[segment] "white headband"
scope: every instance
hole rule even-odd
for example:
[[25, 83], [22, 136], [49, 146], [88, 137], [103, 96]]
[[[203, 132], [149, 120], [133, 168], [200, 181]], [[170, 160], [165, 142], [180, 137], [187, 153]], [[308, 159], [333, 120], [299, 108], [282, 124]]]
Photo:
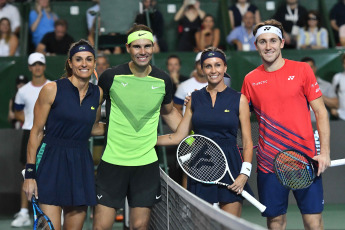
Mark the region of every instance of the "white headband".
[[267, 25], [260, 27], [257, 31], [257, 32], [255, 36], [255, 40], [262, 34], [267, 33], [271, 33], [276, 34], [280, 39], [284, 39], [282, 37], [282, 33], [280, 29], [274, 26], [268, 25]]

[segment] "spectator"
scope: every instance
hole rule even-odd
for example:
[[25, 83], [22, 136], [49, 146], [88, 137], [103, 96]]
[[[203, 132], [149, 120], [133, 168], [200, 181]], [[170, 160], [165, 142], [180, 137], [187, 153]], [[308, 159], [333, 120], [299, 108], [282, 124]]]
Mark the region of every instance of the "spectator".
[[[102, 33], [101, 30], [101, 20], [99, 16], [98, 18], [98, 37], [99, 41], [98, 42], [98, 46], [100, 46], [102, 43], [103, 42], [107, 44], [108, 43], [114, 43], [114, 40], [118, 40], [122, 38], [118, 34], [118, 38], [116, 33], [106, 34]], [[106, 47], [98, 47], [98, 48], [97, 52], [103, 54], [107, 55], [110, 54], [118, 54], [122, 53], [122, 50], [120, 46], [110, 47], [107, 45]], [[89, 30], [88, 39], [92, 46], [95, 46], [96, 26], [96, 20], [94, 20], [91, 30]]]
[[17, 53], [18, 43], [18, 39], [11, 31], [11, 24], [8, 18], [5, 17], [0, 19], [0, 57], [4, 57], [13, 56]]
[[255, 39], [253, 35], [254, 19], [254, 15], [251, 11], [247, 11], [243, 16], [243, 25], [241, 25], [232, 30], [226, 39], [229, 44], [233, 44], [236, 45], [238, 51], [251, 51], [256, 50], [255, 45], [254, 46]]
[[176, 55], [170, 55], [167, 59], [166, 65], [168, 72], [169, 75], [173, 83], [173, 95], [174, 95], [177, 89], [177, 88], [180, 84], [181, 83], [189, 79], [190, 78], [181, 74], [180, 73], [181, 66], [181, 62], [180, 58]]
[[177, 50], [180, 51], [194, 51], [196, 44], [195, 37], [195, 33], [199, 30], [201, 26], [201, 22], [205, 15], [204, 11], [200, 9], [200, 2], [193, 0], [184, 0], [183, 4], [176, 14], [174, 18], [175, 21], [178, 21], [179, 25], [178, 29], [179, 37], [178, 45]]
[[339, 119], [345, 120], [345, 54], [343, 54], [341, 58], [344, 71], [336, 74], [333, 78], [332, 83], [333, 86], [335, 90], [339, 100], [339, 107], [340, 108], [331, 110], [331, 114], [336, 117], [341, 118]]
[[16, 79], [15, 84], [16, 84], [15, 93], [14, 95], [9, 101], [8, 120], [11, 124], [12, 128], [17, 130], [21, 129], [23, 122], [20, 121], [15, 118], [15, 113], [14, 104], [15, 96], [18, 90], [28, 82], [28, 81], [27, 77], [23, 75], [19, 75]]
[[18, 36], [20, 32], [20, 26], [21, 22], [19, 10], [18, 11], [17, 7], [9, 3], [8, 4], [8, 0], [0, 0], [0, 19], [5, 17], [9, 19], [11, 24], [11, 31]]
[[54, 30], [54, 23], [58, 18], [58, 17], [55, 13], [51, 11], [50, 5], [50, 1], [48, 0], [36, 0], [34, 9], [30, 11], [29, 16], [29, 25], [31, 30], [32, 36], [32, 42], [35, 48], [36, 48], [39, 43], [45, 34], [49, 32], [53, 32]]
[[87, 21], [88, 31], [90, 32], [93, 27], [94, 22], [96, 17], [96, 15], [100, 10], [100, 0], [91, 0], [96, 3], [95, 5], [87, 9], [86, 17]]
[[187, 94], [195, 90], [196, 90], [200, 89], [208, 85], [207, 79], [203, 73], [200, 62], [201, 52], [200, 52], [196, 55], [195, 64], [195, 69], [192, 73], [192, 77], [181, 84], [179, 86], [177, 89], [173, 99], [174, 105], [178, 111], [182, 114], [184, 114], [185, 106], [182, 104], [184, 104], [184, 100]]
[[299, 28], [304, 26], [305, 18], [307, 17], [308, 13], [306, 9], [302, 6], [298, 4], [298, 0], [286, 0], [286, 4], [284, 4], [279, 8], [278, 9], [273, 17], [273, 18], [282, 23], [284, 29], [284, 33], [283, 35], [285, 40], [285, 44], [284, 47], [287, 48], [296, 48], [297, 40], [297, 36], [299, 32]]
[[206, 14], [202, 21], [201, 29], [195, 33], [196, 47], [197, 51], [202, 51], [206, 48], [211, 47], [218, 47], [220, 39], [220, 32], [219, 28], [215, 28], [214, 18], [212, 15]]
[[339, 2], [333, 6], [333, 7], [330, 12], [330, 20], [331, 26], [333, 29], [336, 39], [337, 42], [341, 41], [340, 42], [341, 47], [342, 46], [345, 46], [345, 13], [344, 15], [345, 9], [345, 0], [339, 0]]
[[[49, 82], [45, 77], [44, 72], [46, 68], [46, 61], [44, 55], [40, 53], [33, 53], [29, 56], [28, 61], [29, 69], [32, 74], [32, 80], [19, 89], [16, 95], [14, 107], [15, 107], [15, 118], [21, 122], [23, 122], [23, 127], [22, 125], [23, 133], [21, 147], [20, 161], [24, 169], [26, 164], [27, 154], [27, 146], [31, 128], [33, 124], [34, 108], [37, 99], [41, 89], [45, 84]], [[17, 227], [30, 226], [31, 222], [28, 211], [28, 204], [26, 196], [22, 190], [21, 195], [21, 210], [16, 214], [14, 219], [11, 224], [12, 227]]]
[[234, 28], [242, 25], [242, 17], [243, 17], [245, 13], [249, 11], [253, 13], [255, 17], [255, 23], [253, 24], [259, 23], [261, 20], [260, 12], [256, 6], [250, 3], [249, 4], [249, 0], [236, 0], [237, 3], [229, 7], [229, 14], [231, 29], [235, 29]]
[[67, 33], [67, 26], [68, 26], [66, 21], [62, 19], [57, 19], [54, 24], [54, 28], [55, 28], [53, 32], [49, 32], [45, 34], [41, 41], [38, 45], [36, 49], [36, 52], [38, 52], [42, 53], [46, 55], [67, 55], [70, 46], [74, 41], [74, 39], [68, 34]]
[[[168, 50], [166, 42], [163, 35], [164, 31], [164, 18], [162, 14], [156, 7], [157, 1], [155, 0], [142, 0], [143, 8], [143, 12], [141, 12], [137, 15], [135, 19], [135, 23], [140, 24], [148, 25], [146, 14], [146, 11], [150, 12], [149, 13], [150, 27], [153, 31], [153, 33], [157, 41], [155, 42], [159, 45], [157, 46], [155, 43], [155, 47], [160, 47], [158, 51], [165, 52]], [[155, 53], [157, 53], [157, 49], [156, 51], [154, 50]]]
[[318, 12], [313, 10], [308, 12], [308, 16], [306, 25], [304, 28], [300, 28], [299, 34], [298, 37], [297, 48], [300, 49], [323, 49], [328, 48], [329, 43], [328, 42], [328, 33], [326, 29], [322, 27], [321, 28], [320, 16]]
[[[318, 76], [316, 74], [316, 70], [317, 70], [314, 59], [310, 57], [305, 57], [301, 59], [301, 62], [305, 62], [309, 64], [313, 71], [316, 77], [317, 81], [317, 83], [322, 93], [322, 97], [326, 107], [329, 112], [332, 109], [337, 109], [338, 107], [338, 99], [333, 87], [331, 83], [322, 79]], [[312, 122], [316, 122], [315, 114], [314, 113], [311, 107], [310, 106], [311, 120]]]

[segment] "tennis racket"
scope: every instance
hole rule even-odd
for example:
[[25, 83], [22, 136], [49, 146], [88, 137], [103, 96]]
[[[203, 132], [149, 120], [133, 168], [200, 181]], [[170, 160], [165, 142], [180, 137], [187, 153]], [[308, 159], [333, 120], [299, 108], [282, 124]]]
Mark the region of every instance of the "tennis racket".
[[[34, 193], [31, 199], [33, 210], [34, 218], [34, 222], [33, 229], [36, 230], [54, 230], [54, 227], [51, 221], [47, 215], [40, 209], [37, 199], [36, 200]], [[22, 172], [23, 177], [25, 178], [25, 168]]]
[[[314, 160], [305, 154], [295, 150], [285, 150], [280, 152], [275, 156], [274, 163], [274, 171], [280, 183], [284, 186], [288, 188], [293, 190], [306, 188], [310, 186], [313, 182], [316, 177], [318, 169], [318, 162]], [[331, 161], [330, 167], [345, 165], [345, 159], [340, 159]]]
[[[219, 181], [228, 173], [233, 182], [234, 179], [231, 173], [225, 156], [221, 148], [212, 140], [206, 137], [199, 135], [194, 134], [187, 137], [182, 140], [179, 145], [177, 151], [177, 160], [179, 164], [185, 173], [191, 178], [197, 181], [208, 184], [216, 184], [222, 186], [228, 187], [230, 185]], [[257, 200], [246, 191], [242, 191], [241, 195], [262, 212], [267, 208]]]

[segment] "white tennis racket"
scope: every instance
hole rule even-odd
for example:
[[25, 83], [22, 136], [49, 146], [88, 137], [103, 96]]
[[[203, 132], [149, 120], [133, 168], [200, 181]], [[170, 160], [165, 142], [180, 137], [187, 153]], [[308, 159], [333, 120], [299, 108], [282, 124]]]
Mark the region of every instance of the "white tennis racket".
[[[179, 164], [185, 173], [190, 177], [195, 180], [203, 183], [212, 184], [216, 184], [222, 186], [228, 187], [230, 185], [219, 181], [225, 176], [227, 171], [231, 178], [233, 182], [234, 179], [231, 173], [224, 153], [220, 147], [212, 140], [204, 136], [195, 134], [187, 137], [182, 140], [179, 145], [177, 151], [177, 160]], [[242, 191], [241, 195], [252, 204], [262, 212], [267, 208], [257, 200], [246, 191]]]

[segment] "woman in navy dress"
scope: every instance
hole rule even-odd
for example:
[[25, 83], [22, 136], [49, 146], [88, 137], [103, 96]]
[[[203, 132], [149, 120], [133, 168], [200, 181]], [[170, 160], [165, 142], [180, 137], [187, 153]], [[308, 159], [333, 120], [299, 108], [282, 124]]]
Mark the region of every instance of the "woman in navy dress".
[[[228, 174], [220, 181], [231, 184], [228, 189], [215, 185], [204, 184], [196, 181], [189, 178], [187, 188], [191, 192], [210, 203], [219, 203], [220, 208], [234, 215], [240, 216], [241, 214], [243, 199], [240, 195], [244, 188], [247, 192], [251, 192], [247, 181], [250, 174], [245, 168], [251, 167], [253, 152], [253, 145], [251, 137], [250, 116], [249, 104], [246, 97], [240, 93], [235, 91], [224, 84], [223, 78], [227, 68], [225, 56], [224, 52], [219, 49], [213, 47], [204, 50], [201, 56], [201, 63], [204, 73], [207, 77], [208, 81], [208, 86], [192, 93], [191, 98], [186, 107], [186, 111], [182, 120], [175, 133], [161, 136], [158, 137], [157, 145], [176, 145], [185, 137], [189, 134], [191, 129], [197, 134], [201, 134], [214, 140], [222, 149], [227, 157], [230, 169], [235, 179], [233, 184]], [[243, 159], [236, 142], [237, 132], [241, 124], [243, 145]]]
[[94, 49], [85, 39], [72, 44], [69, 51], [69, 56], [65, 65], [67, 78], [62, 78], [48, 84], [42, 88], [34, 108], [34, 123], [32, 127], [28, 144], [27, 159], [23, 189], [30, 201], [33, 194], [38, 197], [41, 209], [48, 215], [56, 229], [61, 229], [61, 215], [62, 209], [64, 214], [64, 229], [82, 229], [83, 224], [86, 216], [87, 206], [96, 205], [96, 198], [94, 180], [94, 164], [88, 146], [89, 135], [104, 135], [104, 124], [99, 123], [101, 103], [103, 95], [102, 89], [88, 82], [95, 68], [96, 63]]

